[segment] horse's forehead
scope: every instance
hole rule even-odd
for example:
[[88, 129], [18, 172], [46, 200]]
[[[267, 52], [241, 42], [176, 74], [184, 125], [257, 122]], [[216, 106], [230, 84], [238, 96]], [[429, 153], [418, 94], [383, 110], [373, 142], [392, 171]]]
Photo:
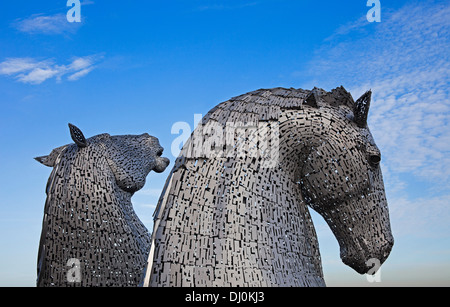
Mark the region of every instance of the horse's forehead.
[[375, 144], [375, 141], [371, 133], [369, 128], [367, 127], [359, 130], [361, 134], [367, 141], [368, 142], [372, 144]]
[[154, 152], [158, 151], [161, 147], [157, 138], [145, 133], [141, 135], [122, 135], [112, 136], [110, 146], [108, 146], [108, 151], [111, 157], [120, 157], [124, 155], [131, 157], [137, 157], [143, 154], [150, 155]]
[[373, 146], [376, 146], [375, 141], [368, 126], [361, 128], [356, 126], [353, 121], [353, 111], [347, 106], [339, 106], [339, 108], [332, 108], [332, 112], [337, 119], [337, 121], [341, 127], [338, 129], [340, 134], [342, 133], [352, 135], [358, 140], [358, 139]]
[[130, 142], [135, 141], [139, 138], [138, 137], [137, 135], [116, 135], [111, 137], [114, 142]]
[[359, 128], [359, 131], [360, 137], [367, 147], [370, 147], [372, 150], [379, 151], [374, 138], [369, 128], [367, 127], [365, 128]]
[[134, 146], [138, 146], [145, 143], [157, 143], [157, 139], [145, 133], [146, 134], [138, 135], [122, 135], [112, 136], [112, 140], [114, 144], [120, 147]]

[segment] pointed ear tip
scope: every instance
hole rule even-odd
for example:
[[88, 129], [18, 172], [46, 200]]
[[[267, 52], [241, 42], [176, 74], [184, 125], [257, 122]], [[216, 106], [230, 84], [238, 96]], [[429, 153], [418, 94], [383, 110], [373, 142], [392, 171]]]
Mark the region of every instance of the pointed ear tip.
[[71, 131], [75, 131], [76, 130], [81, 131], [77, 126], [71, 123], [68, 123], [68, 126]]
[[69, 126], [70, 134], [73, 141], [81, 148], [88, 146], [85, 138], [83, 134], [79, 128], [70, 123], [68, 124]]
[[372, 91], [370, 90], [366, 91], [364, 94], [363, 93], [359, 99], [358, 97], [357, 103], [358, 101], [367, 100], [371, 100], [372, 95]]
[[47, 159], [48, 161], [48, 156], [42, 156], [38, 157], [34, 157], [34, 161], [35, 160], [40, 163], [44, 165], [49, 166], [47, 163], [48, 162]]

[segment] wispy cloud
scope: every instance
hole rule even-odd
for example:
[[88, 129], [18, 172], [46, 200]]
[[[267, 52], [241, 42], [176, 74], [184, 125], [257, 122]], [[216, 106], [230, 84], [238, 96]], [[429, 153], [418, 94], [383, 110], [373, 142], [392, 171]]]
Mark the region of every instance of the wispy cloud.
[[63, 12], [58, 14], [50, 15], [36, 14], [26, 18], [20, 19], [15, 20], [12, 24], [13, 27], [22, 32], [33, 34], [44, 34], [48, 35], [59, 34], [72, 34], [76, 32], [80, 27], [82, 23], [74, 22], [72, 23], [67, 21], [67, 16]]
[[9, 58], [0, 63], [0, 75], [3, 75], [11, 77], [22, 83], [35, 84], [40, 84], [48, 79], [55, 78], [59, 83], [65, 77], [70, 81], [75, 81], [85, 76], [95, 68], [95, 65], [102, 56], [93, 55], [91, 56], [79, 57], [73, 58], [71, 62], [67, 65], [61, 65], [55, 64], [53, 60], [44, 60], [40, 61], [32, 58]]
[[[84, 23], [86, 17], [83, 11], [82, 15], [81, 22], [69, 22], [67, 19], [67, 11], [62, 12], [54, 14], [46, 14], [42, 13], [38, 14], [34, 14], [28, 17], [24, 18], [19, 18], [12, 22], [11, 26], [19, 31], [30, 34], [43, 34], [47, 35], [64, 34], [74, 34]], [[80, 2], [81, 6], [85, 6], [94, 4], [94, 1], [89, 0], [85, 0]], [[67, 6], [66, 10], [70, 9]]]
[[371, 24], [361, 19], [343, 26], [327, 39], [325, 47], [317, 52], [317, 56], [310, 64], [310, 75], [313, 76], [315, 85], [329, 88], [344, 85], [356, 98], [370, 87], [373, 92], [373, 102], [369, 119], [369, 125], [384, 156], [384, 165], [388, 174], [405, 173], [448, 187], [450, 176], [450, 168], [444, 166], [450, 165], [450, 99], [448, 90], [450, 81], [450, 38], [448, 34], [450, 29], [450, 6], [434, 1], [424, 1], [406, 5], [397, 11], [383, 12], [383, 19], [381, 23]]
[[325, 41], [331, 41], [348, 34], [356, 31], [358, 32], [362, 32], [364, 31], [366, 26], [370, 25], [371, 24], [367, 22], [367, 20], [366, 16], [361, 16], [360, 18], [355, 21], [352, 21], [343, 25], [342, 25], [335, 30], [333, 34], [325, 39]]
[[391, 202], [396, 205], [390, 207], [390, 215], [393, 231], [398, 236], [403, 236], [413, 234], [418, 234], [422, 237], [432, 238], [447, 237], [450, 230], [450, 225], [448, 221], [450, 218], [450, 211], [448, 207], [450, 203], [450, 195], [443, 195], [429, 198], [421, 198], [412, 200], [405, 198], [396, 198], [391, 200]]
[[94, 68], [95, 67], [91, 66], [90, 67], [83, 69], [67, 77], [69, 78], [66, 78], [70, 81], [75, 81], [83, 77], [93, 70]]

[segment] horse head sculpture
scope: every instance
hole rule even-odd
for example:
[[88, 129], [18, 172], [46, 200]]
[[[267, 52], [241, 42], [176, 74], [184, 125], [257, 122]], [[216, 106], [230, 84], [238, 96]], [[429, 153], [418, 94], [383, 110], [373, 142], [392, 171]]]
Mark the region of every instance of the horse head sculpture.
[[[340, 246], [342, 261], [360, 273], [366, 273], [372, 266], [367, 262], [373, 258], [381, 265], [388, 256], [393, 245], [393, 238], [390, 227], [388, 208], [380, 166], [381, 154], [375, 143], [367, 124], [367, 119], [372, 92], [368, 91], [359, 99], [354, 104], [348, 96], [349, 106], [343, 105], [331, 112], [332, 118], [324, 136], [319, 137], [321, 143], [311, 147], [310, 152], [302, 166], [301, 181], [303, 196], [307, 203], [325, 219], [338, 241]], [[353, 110], [349, 107], [353, 104]]]
[[47, 196], [38, 256], [38, 286], [136, 286], [140, 282], [150, 246], [150, 235], [132, 207], [131, 198], [133, 194], [144, 186], [146, 177], [150, 171], [163, 172], [170, 160], [161, 157], [163, 150], [159, 143], [158, 139], [147, 134], [113, 136], [102, 134], [86, 139], [80, 129], [69, 124], [71, 137], [75, 143], [54, 149], [50, 155], [34, 158], [41, 163], [53, 168], [46, 189]]
[[371, 95], [370, 90], [355, 102], [350, 94], [342, 86], [329, 92], [316, 88], [310, 90], [277, 88], [259, 90], [235, 97], [218, 105], [206, 114], [184, 146], [168, 178], [154, 215], [155, 220], [150, 253], [143, 286], [325, 286], [317, 237], [308, 207], [313, 208], [326, 220], [339, 242], [342, 260], [361, 274], [373, 267], [366, 262], [374, 257], [381, 263], [387, 258], [393, 244], [387, 205], [380, 167], [381, 155], [367, 126]]

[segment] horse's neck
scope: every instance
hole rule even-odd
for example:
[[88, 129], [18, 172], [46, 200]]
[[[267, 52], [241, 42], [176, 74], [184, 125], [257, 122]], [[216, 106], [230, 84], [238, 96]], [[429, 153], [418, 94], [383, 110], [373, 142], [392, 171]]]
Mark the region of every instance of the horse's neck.
[[[275, 167], [263, 168], [257, 159], [246, 158], [186, 159], [181, 167], [174, 170], [164, 195], [161, 199], [161, 211], [157, 217], [154, 237], [156, 246], [150, 262], [154, 273], [150, 282], [154, 285], [212, 285], [227, 286], [239, 285], [250, 286], [323, 284], [322, 273], [317, 239], [308, 209], [302, 198], [300, 185], [295, 180], [299, 175], [298, 171], [312, 146], [317, 140], [313, 135], [320, 134], [320, 124], [313, 123], [314, 119], [306, 112], [296, 111], [282, 113], [279, 129], [281, 134], [292, 133], [292, 137], [280, 140], [279, 162]], [[301, 124], [301, 120], [308, 120], [309, 115], [312, 123], [306, 127]], [[224, 274], [226, 280], [214, 278], [214, 270], [219, 276]], [[302, 137], [309, 134], [308, 142], [302, 142]], [[195, 280], [195, 269], [202, 277]]]
[[122, 279], [116, 280], [108, 278], [113, 268], [121, 271], [124, 279], [133, 284], [137, 284], [144, 266], [150, 243], [148, 231], [136, 215], [131, 204], [131, 194], [118, 188], [115, 182], [114, 177], [106, 162], [104, 157], [92, 155], [74, 155], [74, 152], [69, 152], [54, 169], [49, 182], [48, 193], [39, 250], [39, 270], [45, 273], [39, 275], [39, 284], [54, 282], [58, 285], [66, 285], [65, 279], [60, 268], [65, 266], [67, 259], [77, 258], [82, 262], [82, 285], [125, 285]]

